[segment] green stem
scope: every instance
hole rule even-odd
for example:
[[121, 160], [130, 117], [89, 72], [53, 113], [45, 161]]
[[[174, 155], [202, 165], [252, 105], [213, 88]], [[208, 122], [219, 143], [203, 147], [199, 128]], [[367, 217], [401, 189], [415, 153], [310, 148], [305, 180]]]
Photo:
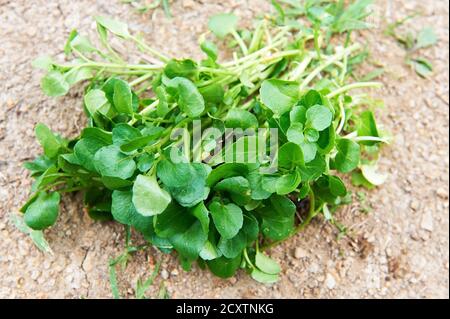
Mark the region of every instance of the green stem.
[[149, 46], [144, 42], [142, 40], [135, 36], [131, 36], [131, 39], [144, 49], [151, 53], [153, 55], [160, 59], [162, 61], [167, 63], [167, 62], [171, 59], [154, 49]]
[[344, 93], [351, 90], [361, 88], [378, 88], [382, 87], [382, 84], [378, 82], [359, 82], [357, 83], [353, 83], [342, 87], [332, 92], [327, 95], [327, 98], [332, 98], [336, 96]]
[[234, 38], [237, 42], [242, 51], [242, 52], [244, 55], [248, 55], [248, 49], [245, 43], [241, 37], [236, 30], [233, 30], [231, 33]]

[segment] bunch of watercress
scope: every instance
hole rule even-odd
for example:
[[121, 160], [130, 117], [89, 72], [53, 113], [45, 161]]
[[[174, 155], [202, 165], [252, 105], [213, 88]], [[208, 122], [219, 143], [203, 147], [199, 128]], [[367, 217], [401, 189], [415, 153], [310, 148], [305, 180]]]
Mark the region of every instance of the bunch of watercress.
[[[164, 252], [176, 251], [184, 269], [189, 270], [194, 262], [223, 278], [233, 276], [239, 268], [244, 268], [258, 281], [268, 283], [276, 281], [281, 270], [277, 263], [263, 253], [265, 249], [301, 231], [319, 213], [333, 223], [333, 213], [339, 205], [348, 202], [349, 192], [341, 176], [352, 172], [354, 182], [368, 186], [381, 184], [383, 178], [376, 171], [375, 165], [380, 145], [385, 141], [377, 127], [373, 112], [366, 108], [372, 101], [364, 93], [351, 97], [349, 90], [380, 86], [371, 82], [349, 83], [361, 46], [351, 42], [349, 32], [362, 25], [353, 21], [352, 17], [366, 17], [365, 7], [357, 6], [362, 13], [350, 16], [342, 5], [330, 13], [321, 1], [304, 9], [313, 21], [294, 25], [269, 17], [257, 21], [254, 30], [238, 29], [238, 18], [232, 14], [220, 14], [211, 18], [208, 25], [211, 32], [202, 36], [200, 44], [206, 58], [200, 61], [174, 59], [151, 48], [139, 37], [131, 33], [126, 24], [104, 17], [96, 18], [101, 48], [95, 46], [85, 37], [73, 30], [65, 47], [69, 63], [59, 63], [48, 57], [38, 59], [34, 65], [48, 71], [42, 81], [42, 89], [49, 96], [63, 96], [78, 82], [88, 82], [83, 98], [88, 124], [77, 137], [68, 139], [55, 134], [44, 124], [36, 125], [36, 135], [45, 153], [25, 165], [35, 179], [29, 200], [22, 208], [26, 225], [35, 233], [53, 225], [57, 221], [61, 194], [72, 192], [83, 192], [85, 205], [90, 216], [101, 221], [113, 220], [139, 231], [147, 241]], [[268, 148], [270, 135], [243, 136], [231, 142], [231, 147], [210, 155], [220, 139], [226, 139], [227, 128], [254, 129], [258, 128], [277, 129], [275, 158], [250, 161], [250, 142], [256, 140], [259, 147]], [[127, 63], [110, 44], [111, 36], [136, 43], [139, 49], [153, 57], [153, 62]], [[191, 147], [201, 155], [196, 159], [187, 151], [195, 131], [191, 126], [195, 121], [205, 128], [215, 128], [221, 134]], [[231, 62], [219, 62], [219, 52], [211, 34], [236, 48]], [[244, 161], [222, 159], [239, 144], [243, 145]], [[171, 132], [184, 127], [184, 140], [172, 140]], [[338, 41], [340, 33], [347, 33], [345, 44], [340, 47], [323, 40]], [[278, 170], [263, 170], [272, 166], [278, 164]], [[335, 14], [334, 19], [320, 19]], [[184, 160], [174, 160], [174, 154]], [[354, 3], [349, 9], [356, 11]]]

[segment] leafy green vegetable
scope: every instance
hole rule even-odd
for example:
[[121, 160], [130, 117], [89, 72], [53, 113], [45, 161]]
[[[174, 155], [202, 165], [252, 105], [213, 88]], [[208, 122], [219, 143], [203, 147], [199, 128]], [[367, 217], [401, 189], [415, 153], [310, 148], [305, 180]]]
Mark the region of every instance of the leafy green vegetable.
[[[304, 229], [316, 215], [322, 214], [327, 222], [340, 227], [334, 212], [351, 198], [343, 174], [350, 173], [354, 184], [371, 188], [382, 184], [386, 177], [377, 171], [376, 164], [381, 146], [386, 140], [378, 128], [372, 107], [374, 102], [363, 93], [353, 98], [351, 90], [380, 86], [375, 82], [347, 82], [357, 77], [354, 70], [369, 56], [349, 33], [370, 26], [364, 21], [371, 1], [304, 1], [273, 1], [279, 17], [257, 21], [254, 29], [239, 29], [237, 17], [232, 14], [219, 14], [210, 19], [209, 28], [221, 43], [212, 42], [211, 33], [204, 34], [198, 42], [206, 55], [202, 61], [174, 58], [157, 51], [131, 32], [126, 24], [106, 17], [96, 18], [99, 41], [92, 41], [75, 30], [71, 32], [64, 48], [68, 63], [61, 64], [48, 57], [35, 61], [34, 65], [47, 73], [42, 80], [42, 89], [48, 96], [62, 96], [78, 83], [87, 82], [82, 99], [88, 125], [77, 137], [65, 140], [41, 123], [36, 126], [36, 135], [44, 153], [25, 165], [34, 179], [29, 200], [22, 206], [23, 220], [16, 223], [43, 249], [49, 250], [41, 230], [53, 225], [57, 219], [60, 194], [81, 191], [84, 195], [84, 205], [90, 217], [98, 221], [113, 220], [126, 226], [126, 252], [110, 262], [110, 275], [114, 295], [119, 298], [115, 266], [120, 263], [124, 266], [131, 253], [153, 246], [165, 253], [175, 251], [183, 268], [188, 271], [195, 262], [222, 278], [231, 277], [242, 267], [258, 282], [269, 284], [277, 281], [281, 273], [281, 267], [265, 253], [266, 249]], [[128, 63], [112, 44], [115, 40], [133, 42], [146, 55], [136, 63]], [[423, 32], [410, 49], [424, 48], [435, 43], [429, 30]], [[130, 228], [140, 232], [148, 244], [136, 247], [130, 244]], [[142, 299], [154, 276], [137, 284], [136, 296]], [[232, 50], [233, 60], [226, 62], [220, 61], [223, 46]], [[424, 75], [427, 62], [415, 57], [410, 59]], [[168, 4], [157, 0], [154, 5]]]

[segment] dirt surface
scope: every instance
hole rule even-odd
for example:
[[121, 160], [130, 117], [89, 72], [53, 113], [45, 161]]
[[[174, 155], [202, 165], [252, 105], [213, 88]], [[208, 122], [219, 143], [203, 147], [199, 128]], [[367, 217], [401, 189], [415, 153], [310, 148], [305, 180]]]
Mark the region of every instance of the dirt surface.
[[[386, 86], [374, 96], [384, 99], [387, 108], [378, 114], [385, 128], [396, 137], [393, 146], [384, 149], [380, 169], [390, 174], [385, 185], [367, 193], [365, 202], [358, 201], [338, 214], [339, 220], [350, 229], [348, 238], [336, 240], [337, 230], [317, 219], [306, 231], [271, 251], [271, 255], [281, 263], [283, 270], [280, 282], [270, 286], [259, 285], [242, 272], [230, 280], [221, 280], [196, 267], [189, 273], [183, 272], [174, 256], [162, 255], [153, 249], [137, 254], [130, 262], [126, 271], [120, 274], [120, 286], [125, 297], [132, 297], [137, 279], [150, 274], [156, 259], [163, 258], [161, 274], [148, 292], [148, 297], [156, 297], [163, 284], [171, 298], [251, 298], [255, 297], [302, 298], [449, 298], [449, 138], [449, 77], [448, 24], [449, 4], [445, 1], [378, 1], [375, 8], [379, 16], [392, 20], [416, 11], [422, 14], [406, 26], [416, 30], [431, 25], [439, 36], [439, 45], [423, 52], [435, 65], [434, 75], [428, 80], [419, 78], [403, 63], [404, 51], [394, 41], [382, 35], [383, 20], [375, 18], [376, 29], [362, 35], [373, 51], [372, 59], [383, 63], [388, 71], [381, 80]], [[131, 29], [143, 31], [154, 46], [170, 54], [180, 57], [199, 56], [197, 37], [205, 28], [208, 15], [225, 11], [234, 11], [248, 24], [251, 17], [268, 11], [270, 7], [265, 0], [180, 0], [171, 5], [175, 19], [168, 20], [160, 9], [149, 15], [139, 15], [132, 8], [117, 1], [63, 0], [58, 1], [28, 0], [8, 1], [0, 0], [0, 285], [0, 298], [110, 298], [107, 259], [119, 255], [124, 245], [123, 228], [112, 223], [93, 223], [82, 211], [80, 196], [71, 196], [64, 201], [58, 224], [45, 234], [55, 254], [45, 255], [36, 249], [29, 238], [15, 229], [8, 220], [9, 213], [16, 213], [28, 194], [32, 182], [21, 164], [41, 151], [32, 133], [35, 123], [42, 121], [61, 134], [75, 137], [84, 123], [79, 90], [74, 90], [66, 97], [54, 99], [43, 96], [39, 87], [41, 72], [32, 69], [30, 62], [39, 55], [48, 54], [62, 55], [62, 47], [71, 29], [76, 28], [85, 33], [95, 34], [95, 27], [92, 17], [97, 14], [112, 15], [130, 23]], [[372, 208], [365, 214], [366, 207]]]

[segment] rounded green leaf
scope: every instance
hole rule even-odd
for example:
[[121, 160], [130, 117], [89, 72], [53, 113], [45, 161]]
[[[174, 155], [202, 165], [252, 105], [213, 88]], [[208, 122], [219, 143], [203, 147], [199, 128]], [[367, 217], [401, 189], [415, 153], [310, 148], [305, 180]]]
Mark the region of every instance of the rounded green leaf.
[[44, 153], [48, 158], [52, 158], [58, 155], [59, 151], [63, 145], [61, 144], [61, 140], [45, 125], [41, 123], [38, 123], [35, 128], [35, 133], [38, 140], [42, 147], [43, 147]]
[[216, 228], [222, 237], [226, 239], [230, 239], [237, 235], [237, 234], [243, 225], [243, 214], [241, 208], [234, 204], [229, 204], [225, 205], [217, 201], [215, 201], [210, 204], [209, 209], [213, 219], [214, 224]]
[[127, 24], [124, 23], [119, 21], [114, 20], [108, 17], [100, 16], [99, 16], [95, 18], [98, 24], [105, 28], [111, 32], [121, 37], [126, 38], [130, 37], [130, 35]]
[[150, 176], [138, 175], [135, 182], [133, 186], [133, 195], [132, 200], [137, 212], [144, 216], [152, 216], [160, 214], [165, 210], [171, 201], [171, 198], [168, 192], [160, 188], [155, 176]]
[[307, 123], [308, 124], [313, 128], [318, 131], [322, 131], [329, 127], [331, 125], [333, 116], [331, 112], [327, 107], [320, 105], [316, 105], [311, 107], [306, 111], [306, 115]]
[[295, 122], [296, 123], [292, 123], [288, 130], [286, 135], [289, 142], [290, 141], [291, 142], [299, 145], [304, 142], [305, 138], [304, 134], [303, 133], [303, 124]]
[[89, 113], [92, 116], [98, 111], [103, 114], [107, 113], [108, 109], [104, 110], [104, 107], [108, 102], [104, 91], [97, 89], [93, 89], [95, 90], [90, 90], [84, 97], [84, 102]]
[[235, 258], [231, 259], [224, 257], [217, 258], [209, 261], [207, 261], [208, 268], [210, 269], [212, 273], [221, 278], [229, 278], [233, 276], [239, 268], [242, 259], [242, 255], [240, 255]]
[[274, 79], [269, 80], [265, 80], [262, 84], [260, 91], [261, 99], [262, 103], [266, 106], [273, 112], [275, 117], [278, 118], [285, 113], [291, 110], [293, 106], [297, 103], [298, 99], [299, 91], [299, 86], [297, 82], [293, 82]]
[[229, 128], [239, 128], [243, 129], [252, 128], [256, 129], [258, 126], [258, 121], [255, 115], [254, 115], [248, 111], [239, 109], [231, 109], [228, 113], [225, 119], [225, 126]]
[[134, 173], [136, 169], [136, 165], [132, 157], [126, 155], [122, 153], [117, 145], [111, 145], [102, 148], [98, 150], [94, 157], [94, 164], [96, 169], [102, 176], [115, 177], [119, 178], [124, 179], [130, 178]]
[[116, 82], [115, 80], [113, 97], [114, 105], [115, 109], [120, 113], [129, 114], [129, 115], [133, 114], [133, 97], [132, 93], [131, 88], [127, 82], [118, 79]]
[[295, 167], [304, 163], [304, 160], [302, 150], [299, 145], [289, 142], [280, 147], [278, 154], [278, 162], [279, 166], [283, 168], [290, 169], [295, 168]]
[[360, 157], [360, 146], [355, 142], [349, 139], [339, 139], [336, 146], [338, 151], [334, 161], [334, 164], [337, 170], [343, 173], [347, 173], [357, 168], [359, 163]]
[[58, 71], [51, 71], [41, 80], [41, 87], [44, 93], [48, 96], [54, 97], [66, 95], [70, 89], [70, 85], [67, 82], [63, 75]]
[[205, 104], [204, 99], [197, 88], [194, 83], [189, 80], [185, 78], [180, 77], [176, 77], [169, 81], [168, 86], [168, 90], [169, 94], [178, 96], [178, 103], [182, 111], [192, 118], [197, 117], [202, 114], [205, 108]]
[[209, 30], [215, 34], [218, 37], [222, 39], [227, 35], [236, 30], [237, 25], [238, 21], [238, 17], [233, 14], [218, 14], [216, 15], [211, 17], [208, 23]]
[[260, 252], [258, 252], [255, 257], [255, 265], [263, 272], [267, 274], [270, 274], [275, 275], [281, 272], [281, 269], [279, 265], [276, 261], [272, 260], [271, 258]]
[[31, 228], [35, 230], [42, 230], [51, 226], [56, 222], [58, 215], [60, 199], [60, 195], [58, 192], [48, 193], [44, 192], [40, 192], [35, 201], [30, 204], [27, 208], [25, 212], [24, 220], [27, 225]]

